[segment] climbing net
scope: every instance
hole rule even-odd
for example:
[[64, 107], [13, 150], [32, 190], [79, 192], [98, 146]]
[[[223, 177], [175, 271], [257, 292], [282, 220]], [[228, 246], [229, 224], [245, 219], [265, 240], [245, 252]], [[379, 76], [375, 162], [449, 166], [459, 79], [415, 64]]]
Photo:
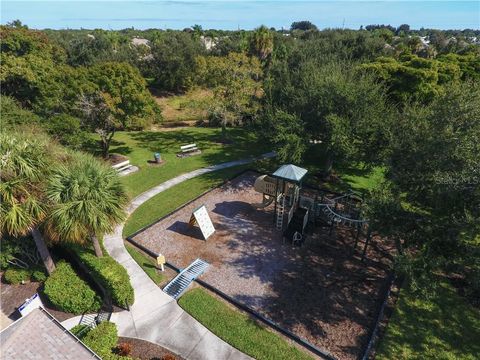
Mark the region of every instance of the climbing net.
[[353, 227], [362, 227], [369, 222], [367, 220], [362, 218], [362, 211], [361, 207], [362, 203], [361, 199], [354, 192], [331, 199], [324, 197], [325, 203], [317, 204], [331, 223], [335, 223]]

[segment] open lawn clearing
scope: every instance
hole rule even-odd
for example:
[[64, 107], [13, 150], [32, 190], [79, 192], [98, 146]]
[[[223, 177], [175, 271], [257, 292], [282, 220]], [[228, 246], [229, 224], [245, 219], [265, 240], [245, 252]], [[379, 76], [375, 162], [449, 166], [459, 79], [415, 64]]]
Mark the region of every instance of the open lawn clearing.
[[216, 335], [228, 343], [245, 353], [259, 360], [283, 360], [281, 359], [289, 360], [293, 359], [298, 360], [303, 360], [312, 359], [312, 357], [301, 351], [289, 343], [280, 336], [267, 329], [247, 315], [229, 306], [221, 300], [216, 298], [207, 291], [201, 288], [196, 288], [189, 291], [180, 298], [179, 305]]
[[458, 359], [471, 360], [478, 359], [480, 352], [480, 311], [469, 304], [460, 296], [452, 286], [443, 282], [432, 298], [428, 300], [416, 298], [406, 287], [400, 291], [400, 296], [388, 325], [385, 335], [379, 346], [376, 358], [380, 360], [403, 359]]
[[[295, 334], [343, 359], [353, 359], [358, 357], [366, 343], [368, 332], [375, 318], [378, 302], [382, 297], [391, 258], [391, 244], [385, 244], [374, 237], [367, 253], [367, 260], [363, 263], [359, 260], [358, 251], [352, 256], [354, 237], [349, 228], [338, 227], [330, 238], [326, 229], [318, 228], [309, 235], [308, 243], [303, 248], [294, 248], [289, 244], [283, 244], [281, 233], [273, 228], [273, 205], [265, 209], [256, 209], [250, 205], [261, 201], [261, 195], [252, 189], [257, 173], [247, 172], [224, 185], [207, 193], [134, 237], [134, 241], [154, 252], [165, 254], [168, 262], [182, 269], [199, 257], [211, 264], [201, 279], [240, 302], [259, 312]], [[192, 210], [202, 204], [206, 206], [217, 231], [206, 241], [202, 240], [198, 227], [189, 228], [188, 223]]]
[[[122, 182], [126, 185], [129, 195], [133, 197], [163, 182], [180, 174], [204, 167], [233, 160], [259, 155], [268, 151], [265, 145], [260, 144], [255, 134], [244, 129], [236, 128], [227, 130], [233, 143], [227, 144], [219, 144], [221, 130], [216, 128], [188, 128], [174, 131], [164, 132], [145, 131], [141, 132], [120, 132], [116, 134], [111, 149], [111, 153], [118, 153], [128, 157], [132, 165], [138, 166], [140, 170], [122, 178]], [[181, 158], [175, 156], [180, 150], [180, 146], [192, 143], [196, 143], [202, 154]], [[160, 152], [165, 163], [161, 165], [149, 163], [153, 158], [154, 152]]]
[[184, 94], [178, 95], [170, 95], [162, 96], [154, 95], [155, 101], [161, 106], [164, 125], [168, 125], [172, 123], [178, 123], [176, 124], [184, 123], [188, 124], [192, 122], [202, 121], [207, 119], [207, 105], [212, 96], [212, 92], [205, 89], [193, 89]]

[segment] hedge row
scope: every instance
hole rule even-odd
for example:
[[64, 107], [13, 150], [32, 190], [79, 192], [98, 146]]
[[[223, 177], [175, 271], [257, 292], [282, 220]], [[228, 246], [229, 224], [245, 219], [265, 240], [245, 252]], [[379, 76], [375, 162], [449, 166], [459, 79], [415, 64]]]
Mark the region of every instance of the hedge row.
[[85, 331], [85, 327], [82, 325], [78, 325], [71, 329], [70, 331], [77, 336], [92, 350], [104, 360], [127, 360], [131, 359], [130, 357], [120, 356], [114, 353], [117, 347], [118, 335], [117, 329], [115, 324], [110, 322], [102, 322], [95, 328]]
[[100, 258], [96, 257], [93, 251], [79, 246], [72, 246], [71, 248], [76, 254], [84, 265], [90, 270], [91, 274], [110, 294], [114, 303], [119, 306], [125, 307], [128, 302], [128, 305], [132, 305], [134, 301], [134, 291], [131, 285], [129, 276], [125, 268], [115, 261], [113, 258], [106, 254]]
[[19, 284], [23, 282], [35, 281], [40, 282], [45, 281], [47, 277], [44, 270], [40, 266], [33, 268], [29, 269], [15, 268], [9, 268], [5, 271], [4, 275], [4, 279], [6, 283], [11, 284]]
[[56, 266], [56, 269], [48, 278], [45, 282], [44, 293], [53, 306], [63, 311], [75, 314], [81, 314], [85, 312], [96, 311], [101, 307], [101, 298], [91, 289], [87, 283], [80, 278], [69, 264], [63, 261], [59, 261]]

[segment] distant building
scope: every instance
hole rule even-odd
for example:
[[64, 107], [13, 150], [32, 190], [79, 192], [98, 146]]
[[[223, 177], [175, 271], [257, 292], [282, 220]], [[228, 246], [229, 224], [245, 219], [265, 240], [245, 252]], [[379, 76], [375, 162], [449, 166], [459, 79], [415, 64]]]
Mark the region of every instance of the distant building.
[[202, 35], [201, 37], [200, 35], [200, 40], [205, 49], [209, 51], [216, 47], [216, 46], [218, 43], [218, 39], [217, 37], [213, 38], [211, 37], [207, 37]]
[[150, 43], [148, 39], [141, 38], [137, 37], [135, 37], [131, 40], [131, 44], [135, 46], [139, 46], [142, 45], [147, 47], [150, 48], [149, 42]]
[[0, 332], [0, 351], [2, 360], [54, 359], [59, 360], [100, 360], [102, 359], [65, 328], [49, 313], [40, 306], [23, 317], [22, 317]]

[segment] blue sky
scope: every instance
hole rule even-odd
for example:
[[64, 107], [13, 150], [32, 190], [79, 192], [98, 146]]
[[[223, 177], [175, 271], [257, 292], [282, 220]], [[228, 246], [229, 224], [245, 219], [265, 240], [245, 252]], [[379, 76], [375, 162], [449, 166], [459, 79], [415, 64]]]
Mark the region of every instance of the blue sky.
[[27, 1], [17, 0], [2, 0], [1, 23], [19, 19], [32, 28], [91, 28], [120, 29], [132, 26], [139, 29], [152, 28], [163, 28], [182, 29], [197, 23], [206, 28], [237, 29], [252, 29], [262, 24], [279, 28], [288, 28], [293, 21], [310, 20], [321, 28], [334, 27], [343, 27], [357, 29], [362, 25], [375, 24], [389, 24], [396, 26], [406, 22], [414, 28], [424, 27], [446, 29], [480, 28], [480, 1], [416, 0], [391, 0], [375, 1], [353, 0], [320, 1], [264, 0], [178, 0], [172, 1], [146, 0], [142, 1], [120, 0], [95, 1], [91, 0], [50, 1], [34, 0]]

